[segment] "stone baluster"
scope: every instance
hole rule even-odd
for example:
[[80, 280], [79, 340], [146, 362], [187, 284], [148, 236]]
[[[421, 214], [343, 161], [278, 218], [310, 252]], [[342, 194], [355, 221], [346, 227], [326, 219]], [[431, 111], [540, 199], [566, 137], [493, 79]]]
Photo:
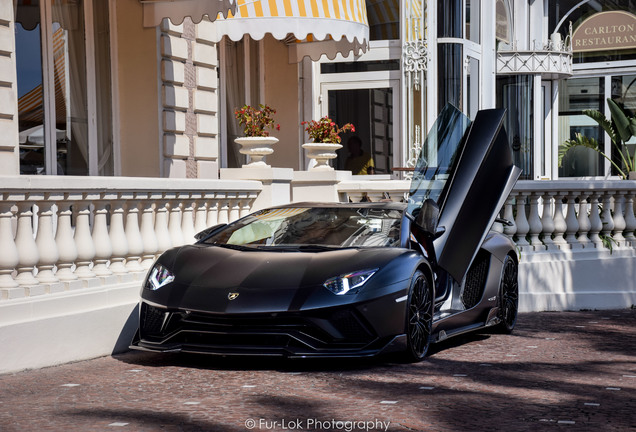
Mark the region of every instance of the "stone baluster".
[[161, 193], [152, 193], [148, 194], [143, 194], [142, 206], [141, 223], [140, 232], [143, 245], [143, 251], [141, 263], [141, 268], [148, 270], [152, 265], [158, 250], [158, 239], [155, 230], [155, 223], [154, 218], [155, 214], [154, 207], [154, 203], [156, 200], [161, 198]]
[[[0, 251], [3, 251], [0, 254], [0, 289], [8, 289], [15, 288], [19, 285], [13, 278], [12, 274], [19, 262], [18, 250], [13, 235], [12, 225], [13, 211], [12, 213], [13, 202], [8, 201], [6, 195], [0, 194]], [[10, 297], [7, 295], [2, 295], [1, 298]]]
[[512, 237], [516, 234], [517, 228], [515, 223], [514, 225], [514, 215], [513, 206], [515, 199], [514, 194], [511, 194], [506, 200], [504, 206], [504, 211], [503, 218], [513, 223], [513, 224], [509, 226], [507, 225], [503, 227], [503, 231], [507, 236]]
[[39, 255], [38, 248], [35, 241], [32, 222], [33, 216], [32, 207], [33, 205], [31, 201], [23, 201], [17, 203], [18, 209], [17, 218], [18, 216], [15, 243], [18, 251], [19, 261], [16, 269], [18, 273], [16, 279], [19, 285], [24, 286], [31, 286], [39, 284], [38, 280], [33, 276], [33, 271], [39, 260]]
[[589, 217], [588, 201], [590, 194], [585, 192], [581, 192], [579, 196], [579, 210], [577, 222], [578, 222], [579, 228], [577, 240], [584, 248], [589, 247], [590, 243], [591, 243], [589, 239], [588, 234], [591, 228], [591, 223]]
[[567, 226], [565, 239], [571, 248], [577, 248], [581, 246], [578, 242], [576, 235], [579, 229], [578, 221], [576, 211], [576, 195], [573, 191], [567, 194], [567, 205], [566, 222]]
[[607, 237], [611, 236], [611, 234], [614, 229], [614, 223], [613, 218], [611, 212], [611, 200], [613, 193], [612, 191], [607, 191], [603, 194], [602, 203], [602, 207], [601, 218], [603, 226], [601, 234]]
[[180, 201], [176, 199], [173, 199], [170, 204], [170, 212], [168, 228], [170, 233], [171, 242], [174, 247], [181, 246], [185, 243], [181, 227], [181, 212]]
[[240, 203], [238, 199], [238, 197], [236, 193], [231, 193], [233, 194], [228, 194], [229, 202], [230, 206], [228, 218], [229, 222], [233, 222], [239, 218], [240, 210]]
[[36, 237], [36, 244], [38, 248], [39, 257], [37, 278], [40, 283], [45, 284], [52, 284], [59, 281], [53, 270], [59, 257], [57, 246], [53, 232], [53, 218], [55, 201], [61, 199], [61, 196], [52, 196], [48, 193], [44, 195], [44, 199], [38, 203], [38, 225]]
[[77, 214], [74, 239], [78, 253], [78, 257], [76, 261], [76, 268], [75, 273], [79, 279], [87, 279], [96, 277], [90, 266], [95, 256], [95, 247], [92, 236], [90, 227], [91, 205], [92, 201], [100, 197], [98, 193], [85, 193], [81, 201], [75, 203], [78, 209]]
[[57, 247], [59, 256], [57, 264], [57, 271], [56, 276], [61, 282], [77, 280], [77, 275], [73, 273], [72, 267], [78, 256], [77, 248], [74, 240], [72, 222], [72, 208], [73, 203], [81, 199], [81, 194], [67, 194], [64, 200], [58, 201], [58, 220], [55, 240]]
[[619, 246], [624, 246], [625, 242], [625, 238], [623, 233], [626, 228], [626, 221], [624, 215], [625, 195], [625, 191], [617, 191], [614, 195], [614, 207], [613, 220], [614, 224], [613, 235], [614, 240], [618, 243]]
[[222, 196], [218, 201], [218, 224], [226, 223], [226, 225], [229, 221], [229, 205], [228, 201], [225, 196]]
[[634, 213], [634, 199], [636, 195], [635, 191], [627, 191], [625, 198], [625, 227], [624, 236], [626, 240], [630, 242], [632, 246], [636, 246], [636, 238], [635, 234], [636, 228], [636, 217]]
[[214, 199], [214, 194], [206, 194], [206, 199], [208, 199], [208, 209], [207, 214], [206, 223], [208, 227], [214, 226], [218, 224], [218, 200]]
[[168, 207], [169, 202], [165, 198], [157, 201], [156, 205], [155, 222], [155, 233], [157, 241], [157, 254], [161, 254], [172, 247], [172, 243], [170, 233], [168, 227], [169, 212]]
[[203, 198], [203, 194], [200, 194], [195, 203], [195, 222], [194, 229], [196, 234], [202, 231], [207, 228], [207, 214], [208, 210], [206, 201]]
[[555, 225], [554, 220], [552, 214], [552, 206], [553, 198], [556, 192], [545, 192], [543, 195], [543, 207], [541, 219], [541, 223], [543, 228], [543, 242], [547, 250], [555, 248], [554, 243], [552, 238], [552, 234], [555, 230]]
[[127, 207], [125, 229], [126, 238], [128, 246], [128, 252], [126, 256], [126, 268], [131, 272], [139, 272], [144, 270], [140, 263], [141, 257], [144, 251], [143, 239], [140, 232], [139, 209], [139, 195], [135, 193], [134, 196], [132, 194], [124, 196], [127, 198]]
[[543, 230], [543, 226], [541, 220], [539, 216], [538, 206], [538, 202], [540, 198], [540, 193], [533, 193], [527, 197], [530, 205], [529, 208], [529, 220], [528, 218], [530, 243], [534, 250], [544, 249], [539, 236]]
[[196, 233], [194, 229], [194, 210], [195, 202], [192, 198], [192, 196], [185, 195], [183, 199], [182, 215], [181, 222], [181, 228], [184, 244], [192, 244], [195, 240], [194, 236]]
[[592, 192], [589, 198], [590, 208], [590, 216], [589, 218], [590, 222], [589, 237], [591, 242], [597, 247], [602, 247], [602, 241], [599, 234], [602, 230], [603, 226], [599, 213], [599, 202], [600, 192]]
[[515, 222], [517, 229], [516, 233], [517, 237], [517, 245], [521, 247], [528, 246], [529, 244], [526, 237], [530, 229], [526, 214], [526, 210], [525, 206], [526, 200], [526, 195], [529, 195], [529, 193], [519, 193], [516, 197], [516, 202], [517, 212]]
[[128, 248], [127, 239], [124, 226], [124, 217], [125, 213], [124, 202], [119, 196], [111, 202], [111, 207], [110, 236], [112, 251], [110, 270], [115, 274], [124, 274], [128, 273], [128, 270], [124, 264], [125, 259], [128, 253]]
[[110, 258], [113, 254], [113, 250], [110, 236], [108, 230], [108, 211], [109, 200], [113, 196], [102, 194], [94, 203], [95, 208], [94, 213], [94, 223], [92, 233], [92, 238], [95, 249], [95, 253], [93, 271], [97, 276], [103, 277], [111, 275], [112, 273], [108, 266]]
[[554, 218], [553, 216], [554, 224], [554, 236], [553, 241], [555, 245], [559, 248], [563, 248], [567, 246], [567, 242], [564, 237], [564, 235], [567, 229], [567, 224], [565, 219], [563, 215], [563, 199], [566, 194], [565, 192], [556, 192], [554, 199]]
[[255, 199], [248, 194], [250, 193], [246, 193], [244, 197], [241, 200], [240, 212], [239, 217], [242, 218], [248, 215], [251, 211], [251, 207], [254, 200]]

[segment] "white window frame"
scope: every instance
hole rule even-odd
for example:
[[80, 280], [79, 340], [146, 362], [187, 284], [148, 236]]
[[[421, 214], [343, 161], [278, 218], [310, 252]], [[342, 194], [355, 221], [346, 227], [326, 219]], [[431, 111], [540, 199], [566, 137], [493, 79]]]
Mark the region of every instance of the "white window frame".
[[[44, 158], [45, 174], [50, 175], [57, 175], [57, 147], [55, 129], [55, 90], [52, 86], [54, 79], [54, 67], [52, 31], [52, 0], [44, 0], [40, 2], [41, 31], [41, 47], [43, 78], [42, 84], [43, 90], [44, 118]], [[96, 123], [97, 103], [96, 92], [95, 47], [93, 17], [93, 2], [98, 0], [83, 0], [85, 34], [87, 102], [88, 138], [88, 176], [99, 176], [97, 144], [98, 137]], [[109, 37], [111, 72], [111, 91], [112, 103], [111, 121], [113, 144], [113, 162], [115, 175], [121, 175], [120, 160], [120, 145], [119, 136], [114, 132], [119, 130], [115, 115], [118, 104], [116, 82], [116, 47], [114, 47], [114, 31], [115, 2], [110, 0], [109, 9], [109, 20], [110, 30]]]

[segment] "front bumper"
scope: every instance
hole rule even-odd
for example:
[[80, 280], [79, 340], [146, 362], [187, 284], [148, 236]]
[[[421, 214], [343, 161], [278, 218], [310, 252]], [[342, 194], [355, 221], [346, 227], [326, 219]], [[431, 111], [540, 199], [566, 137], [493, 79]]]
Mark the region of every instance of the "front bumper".
[[142, 301], [140, 305], [140, 327], [129, 348], [140, 350], [160, 352], [182, 352], [224, 355], [305, 357], [359, 357], [372, 356], [382, 353], [405, 349], [404, 319], [403, 305], [398, 305], [392, 300], [394, 311], [387, 310], [386, 306], [380, 308], [386, 313], [370, 322], [366, 314], [378, 310], [377, 306], [369, 309], [369, 305], [327, 308], [313, 311], [246, 314], [225, 314], [180, 310], [171, 310], [151, 305]]

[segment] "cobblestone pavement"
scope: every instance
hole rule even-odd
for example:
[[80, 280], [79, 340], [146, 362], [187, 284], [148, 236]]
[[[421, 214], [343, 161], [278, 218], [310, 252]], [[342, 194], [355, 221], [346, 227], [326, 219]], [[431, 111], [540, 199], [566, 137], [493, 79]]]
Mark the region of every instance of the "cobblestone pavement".
[[369, 361], [287, 361], [276, 359], [217, 359], [209, 357], [132, 352], [50, 368], [0, 375], [0, 431], [244, 431], [248, 430], [355, 431], [477, 431], [489, 430], [524, 431], [633, 431], [636, 424], [636, 310], [521, 314], [514, 335], [471, 334], [433, 346], [432, 354], [419, 364], [404, 364], [385, 358]]

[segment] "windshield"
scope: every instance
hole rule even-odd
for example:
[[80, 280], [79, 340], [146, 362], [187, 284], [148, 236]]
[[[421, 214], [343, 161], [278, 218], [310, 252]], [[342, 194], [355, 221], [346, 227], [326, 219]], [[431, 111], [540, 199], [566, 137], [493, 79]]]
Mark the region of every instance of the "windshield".
[[424, 201], [429, 198], [434, 200], [442, 209], [444, 196], [443, 192], [447, 186], [447, 182], [452, 180], [452, 175], [456, 169], [461, 151], [464, 135], [471, 121], [464, 114], [452, 105], [447, 104], [441, 112], [426, 138], [418, 159], [411, 183], [407, 210], [411, 215], [415, 209], [421, 208]]
[[235, 222], [208, 238], [202, 243], [215, 245], [242, 246], [248, 245], [255, 248], [297, 247], [308, 246], [323, 246], [331, 248], [358, 247], [400, 247], [400, 228], [402, 211], [393, 209], [359, 208], [342, 207], [336, 208], [313, 208], [299, 207], [297, 208], [281, 208], [261, 210]]

